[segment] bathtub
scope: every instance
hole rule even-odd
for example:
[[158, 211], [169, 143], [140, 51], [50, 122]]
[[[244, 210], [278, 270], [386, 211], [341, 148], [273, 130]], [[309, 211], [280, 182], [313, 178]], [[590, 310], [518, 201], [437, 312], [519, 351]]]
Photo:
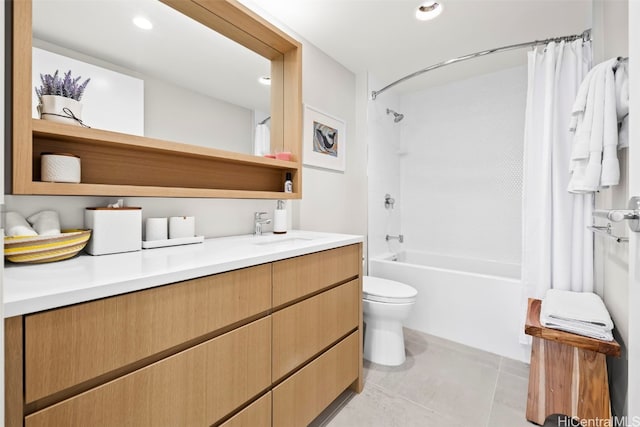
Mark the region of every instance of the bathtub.
[[371, 258], [369, 262], [369, 275], [406, 283], [417, 289], [418, 297], [411, 314], [405, 322], [406, 327], [510, 358], [528, 362], [531, 349], [519, 343], [520, 331], [523, 326], [522, 284], [520, 278], [520, 265], [475, 259], [460, 258], [414, 251], [404, 251]]

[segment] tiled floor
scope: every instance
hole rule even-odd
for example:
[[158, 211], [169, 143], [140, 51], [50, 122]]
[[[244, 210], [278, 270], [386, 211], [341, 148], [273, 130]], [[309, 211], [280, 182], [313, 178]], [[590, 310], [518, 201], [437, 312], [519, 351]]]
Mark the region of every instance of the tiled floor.
[[[525, 418], [525, 411], [529, 368], [526, 364], [405, 328], [406, 361], [401, 367], [387, 367], [366, 362], [364, 366], [365, 387], [361, 394], [346, 392], [311, 425], [318, 427], [431, 427], [533, 427]], [[557, 420], [548, 419], [546, 426], [558, 426]]]

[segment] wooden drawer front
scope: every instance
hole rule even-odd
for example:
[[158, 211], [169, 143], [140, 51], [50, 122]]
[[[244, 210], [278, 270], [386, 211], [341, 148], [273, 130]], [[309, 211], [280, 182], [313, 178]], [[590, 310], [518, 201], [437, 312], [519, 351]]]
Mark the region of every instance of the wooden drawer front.
[[359, 316], [359, 300], [361, 296], [360, 278], [288, 307], [273, 314], [273, 365], [272, 372], [274, 382], [297, 367], [358, 326]]
[[357, 244], [276, 262], [273, 265], [273, 303], [274, 307], [318, 291], [332, 285], [358, 276], [361, 268], [361, 245]]
[[273, 389], [273, 427], [293, 427], [306, 426], [315, 418], [358, 377], [358, 332], [354, 332], [301, 370]]
[[25, 427], [75, 426], [83, 427], [116, 426], [203, 426], [212, 424], [270, 386], [271, 319], [266, 317], [105, 384], [25, 417]]
[[240, 412], [218, 427], [271, 427], [271, 407], [272, 403], [271, 392], [269, 392]]
[[259, 266], [192, 280], [41, 313], [25, 317], [25, 381], [26, 403], [31, 402], [155, 354], [270, 309], [271, 303], [271, 264]]

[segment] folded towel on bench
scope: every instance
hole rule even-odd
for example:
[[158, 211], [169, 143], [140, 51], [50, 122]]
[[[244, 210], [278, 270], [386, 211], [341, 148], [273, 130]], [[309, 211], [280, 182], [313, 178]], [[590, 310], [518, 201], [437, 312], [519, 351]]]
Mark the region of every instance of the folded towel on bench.
[[550, 288], [542, 302], [540, 318], [541, 324], [546, 327], [608, 341], [613, 341], [612, 331], [614, 326], [608, 311], [601, 298], [597, 294], [565, 291]]

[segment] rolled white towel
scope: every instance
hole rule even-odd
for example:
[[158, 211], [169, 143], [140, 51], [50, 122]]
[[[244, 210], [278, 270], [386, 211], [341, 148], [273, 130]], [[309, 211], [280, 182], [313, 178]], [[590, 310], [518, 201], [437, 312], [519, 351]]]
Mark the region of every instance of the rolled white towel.
[[34, 214], [27, 218], [27, 219], [32, 225], [35, 230], [39, 235], [48, 236], [54, 235], [61, 234], [59, 218], [57, 211], [45, 210]]
[[11, 237], [20, 236], [37, 236], [38, 234], [29, 224], [27, 221], [20, 213], [12, 211], [7, 211], [5, 217], [6, 235]]

